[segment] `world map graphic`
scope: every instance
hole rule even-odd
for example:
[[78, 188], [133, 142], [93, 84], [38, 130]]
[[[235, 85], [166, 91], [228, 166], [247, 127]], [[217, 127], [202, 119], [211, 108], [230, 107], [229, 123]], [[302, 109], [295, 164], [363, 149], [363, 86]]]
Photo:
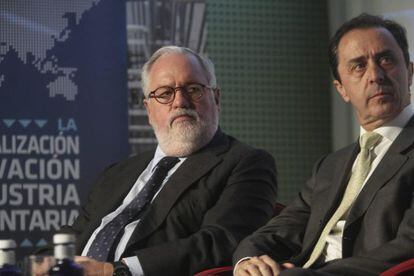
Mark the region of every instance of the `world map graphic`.
[[[50, 81], [45, 84], [50, 98], [62, 96], [67, 101], [74, 101], [78, 93], [78, 86], [75, 81], [75, 76], [78, 68], [74, 67], [67, 67], [59, 66], [59, 58], [53, 53], [53, 49], [57, 44], [65, 42], [70, 36], [74, 29], [79, 23], [84, 13], [94, 8], [100, 0], [68, 1], [59, 1], [51, 0], [37, 1], [26, 0], [22, 1], [0, 1], [0, 64], [12, 50], [24, 65], [34, 67], [39, 73], [49, 76]], [[0, 70], [0, 90], [7, 77]]]

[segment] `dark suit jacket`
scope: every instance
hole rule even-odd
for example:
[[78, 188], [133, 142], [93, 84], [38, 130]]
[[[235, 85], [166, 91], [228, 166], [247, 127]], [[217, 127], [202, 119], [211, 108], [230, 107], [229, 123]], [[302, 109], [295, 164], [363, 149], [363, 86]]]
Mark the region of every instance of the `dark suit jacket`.
[[[122, 257], [138, 256], [146, 276], [155, 275], [190, 275], [204, 269], [231, 263], [231, 256], [240, 240], [271, 219], [273, 207], [276, 201], [276, 180], [274, 159], [266, 152], [254, 149], [224, 134], [219, 130], [209, 145], [188, 157], [168, 181], [151, 205], [148, 215], [143, 218], [135, 230]], [[77, 254], [80, 254], [93, 231], [98, 227], [103, 217], [118, 207], [142, 172], [153, 158], [154, 152], [147, 152], [110, 167], [100, 175], [78, 217], [71, 227], [64, 227], [64, 231], [71, 231], [77, 234]]]
[[[391, 266], [410, 258], [414, 257], [414, 217], [413, 198], [414, 176], [414, 120], [413, 117], [393, 143], [367, 182], [350, 210], [345, 226], [343, 236], [343, 259], [336, 260], [328, 263], [317, 270], [333, 273], [335, 275], [377, 275]], [[239, 246], [234, 255], [234, 263], [243, 257], [267, 254], [279, 262], [290, 260], [300, 267], [306, 262], [323, 228], [338, 206], [346, 186], [348, 182], [352, 165], [359, 151], [359, 145], [356, 143], [320, 159], [315, 165], [312, 177], [306, 184], [292, 204], [285, 208], [279, 216], [274, 218], [266, 225], [244, 240]]]

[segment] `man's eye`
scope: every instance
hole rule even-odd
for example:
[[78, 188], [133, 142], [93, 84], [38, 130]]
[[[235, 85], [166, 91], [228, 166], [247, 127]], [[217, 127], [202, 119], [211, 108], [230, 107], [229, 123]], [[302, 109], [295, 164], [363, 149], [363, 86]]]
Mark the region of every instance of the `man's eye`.
[[192, 85], [188, 86], [186, 90], [187, 90], [187, 93], [191, 94], [198, 93], [202, 90], [200, 86], [196, 85]]
[[358, 72], [364, 70], [365, 66], [365, 64], [361, 63], [356, 63], [352, 65], [351, 69], [352, 71], [356, 71]]
[[380, 63], [381, 64], [386, 65], [393, 64], [394, 60], [392, 56], [384, 56], [382, 57], [381, 57], [379, 61]]
[[170, 98], [174, 93], [174, 91], [172, 90], [167, 89], [165, 90], [160, 91], [160, 94], [159, 92], [157, 97], [162, 98]]

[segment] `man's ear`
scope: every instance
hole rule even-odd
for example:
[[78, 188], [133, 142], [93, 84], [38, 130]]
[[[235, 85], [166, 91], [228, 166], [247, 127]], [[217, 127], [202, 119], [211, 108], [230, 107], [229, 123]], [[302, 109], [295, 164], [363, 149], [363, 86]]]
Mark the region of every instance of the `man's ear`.
[[410, 62], [408, 68], [408, 80], [409, 88], [412, 84], [413, 74], [413, 62]]
[[213, 94], [215, 102], [218, 108], [218, 110], [220, 110], [221, 100], [221, 91], [219, 87], [218, 86], [215, 90], [214, 88]]
[[343, 86], [339, 80], [334, 80], [333, 83], [337, 91], [345, 102], [349, 102], [350, 100], [350, 99], [347, 93], [345, 88]]
[[148, 108], [149, 110], [148, 105], [148, 99], [145, 99], [144, 97], [143, 102], [143, 103], [148, 113], [149, 113]]
[[148, 118], [149, 124], [150, 122], [150, 113], [151, 113], [150, 111], [148, 99], [144, 98], [146, 99], [143, 99], [143, 103], [147, 112]]

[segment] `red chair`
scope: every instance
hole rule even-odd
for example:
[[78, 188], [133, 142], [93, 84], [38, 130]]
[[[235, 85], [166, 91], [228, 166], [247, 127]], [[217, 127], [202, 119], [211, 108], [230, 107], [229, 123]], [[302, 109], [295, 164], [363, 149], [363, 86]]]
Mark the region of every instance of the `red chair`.
[[414, 275], [414, 258], [409, 260], [408, 260], [392, 267], [389, 269], [381, 273], [380, 276], [407, 276]]
[[[231, 266], [222, 266], [224, 267], [219, 267], [206, 270], [200, 272], [194, 275], [195, 276], [232, 276], [233, 274], [233, 267]], [[278, 215], [283, 209], [286, 206], [280, 203], [276, 203], [275, 207], [274, 208], [274, 216]]]

